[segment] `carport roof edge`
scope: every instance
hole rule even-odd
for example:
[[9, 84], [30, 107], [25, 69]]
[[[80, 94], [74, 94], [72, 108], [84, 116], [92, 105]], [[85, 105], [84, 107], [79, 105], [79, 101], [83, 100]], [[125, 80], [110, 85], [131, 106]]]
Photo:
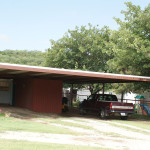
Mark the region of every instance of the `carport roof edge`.
[[99, 83], [97, 82], [106, 83], [115, 83], [134, 82], [150, 82], [150, 77], [141, 76], [129, 75], [118, 74], [106, 73], [96, 72], [88, 71], [84, 71], [67, 69], [63, 69], [44, 67], [34, 66], [24, 65], [14, 64], [4, 63], [0, 63], [0, 78], [19, 78], [26, 77], [41, 78], [48, 79], [63, 80], [64, 82], [73, 83], [78, 83], [82, 82], [89, 83]]

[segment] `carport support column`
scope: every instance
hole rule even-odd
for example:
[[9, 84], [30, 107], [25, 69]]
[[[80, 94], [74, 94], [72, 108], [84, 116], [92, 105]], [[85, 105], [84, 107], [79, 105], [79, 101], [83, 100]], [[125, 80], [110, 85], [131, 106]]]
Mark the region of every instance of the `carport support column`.
[[102, 92], [104, 95], [105, 89], [105, 84], [103, 82]]
[[73, 84], [71, 84], [70, 95], [70, 105], [72, 108], [73, 98]]

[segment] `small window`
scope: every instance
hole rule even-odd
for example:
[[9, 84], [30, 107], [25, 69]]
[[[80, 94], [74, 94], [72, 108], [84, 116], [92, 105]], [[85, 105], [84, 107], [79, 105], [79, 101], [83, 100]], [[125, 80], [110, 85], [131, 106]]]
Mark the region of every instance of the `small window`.
[[5, 81], [0, 81], [0, 91], [8, 91], [9, 89], [9, 82]]

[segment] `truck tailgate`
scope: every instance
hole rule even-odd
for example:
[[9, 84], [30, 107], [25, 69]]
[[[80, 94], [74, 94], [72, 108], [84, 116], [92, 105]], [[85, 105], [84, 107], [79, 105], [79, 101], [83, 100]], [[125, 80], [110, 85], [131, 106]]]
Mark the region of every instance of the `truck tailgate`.
[[113, 102], [111, 108], [112, 110], [119, 111], [131, 111], [131, 113], [134, 109], [133, 103], [125, 103], [117, 102]]

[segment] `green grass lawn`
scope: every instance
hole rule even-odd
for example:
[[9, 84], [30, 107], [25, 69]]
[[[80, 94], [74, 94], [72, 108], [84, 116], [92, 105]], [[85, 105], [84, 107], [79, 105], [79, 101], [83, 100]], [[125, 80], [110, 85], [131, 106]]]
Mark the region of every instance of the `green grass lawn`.
[[134, 126], [140, 128], [150, 130], [150, 116], [146, 116], [138, 114], [134, 114], [130, 116], [129, 119], [130, 120], [124, 120], [126, 121], [120, 120], [115, 120], [115, 122], [119, 122], [120, 123]]
[[70, 145], [60, 144], [51, 144], [47, 143], [35, 142], [24, 141], [12, 140], [0, 139], [0, 150], [86, 150], [84, 149], [89, 150], [106, 150], [106, 148], [97, 147], [85, 146]]
[[[40, 120], [45, 121], [49, 123], [54, 123], [66, 126], [75, 127], [77, 127], [85, 129], [89, 129], [93, 130], [93, 128], [87, 125], [83, 125], [77, 122], [73, 123], [75, 122], [67, 122], [63, 119], [66, 119], [68, 120], [68, 118], [65, 118], [61, 119], [63, 118], [53, 119], [37, 118]], [[75, 121], [74, 120], [74, 119], [69, 118], [69, 120]]]
[[[146, 134], [150, 134], [149, 132], [143, 131], [141, 129], [141, 131], [137, 129], [134, 129], [134, 127], [136, 127], [143, 129], [145, 129], [150, 130], [150, 116], [146, 116], [138, 114], [134, 114], [130, 116], [129, 119], [130, 120], [111, 120], [111, 122], [109, 122], [109, 124], [119, 127], [125, 128], [129, 130], [131, 130], [137, 132], [141, 132]], [[129, 127], [125, 125], [129, 125], [133, 126], [133, 127]], [[118, 125], [114, 123], [119, 123], [122, 125]]]
[[0, 132], [5, 131], [24, 131], [35, 132], [46, 133], [63, 134], [79, 135], [83, 135], [77, 132], [75, 132], [66, 128], [60, 127], [57, 126], [57, 127], [53, 125], [44, 124], [40, 123], [27, 120], [16, 119], [16, 118], [11, 117], [7, 118], [2, 115], [0, 117]]
[[[81, 125], [77, 123], [66, 122], [60, 119], [61, 118], [53, 119], [52, 118], [46, 119], [41, 119], [46, 122], [48, 122], [46, 123], [34, 122], [33, 120], [24, 120], [12, 117], [5, 117], [5, 115], [4, 114], [0, 114], [0, 134], [2, 131], [2, 133], [6, 131], [22, 131], [47, 133], [62, 134], [76, 135], [76, 136], [80, 135], [84, 135], [82, 134], [77, 132], [73, 132], [73, 131], [68, 129], [68, 128], [56, 126], [51, 125], [47, 124], [48, 123], [56, 123], [62, 125], [68, 126], [77, 127], [88, 129], [90, 129], [90, 127], [85, 125]], [[60, 149], [61, 150], [85, 150], [83, 149], [90, 150], [98, 150], [100, 149], [105, 150], [106, 148], [95, 147], [87, 146], [68, 145], [62, 144], [57, 144], [38, 142], [32, 142], [19, 140], [1, 139], [0, 140], [0, 150], [56, 150]], [[37, 120], [40, 120], [40, 118], [37, 118]]]
[[[11, 117], [5, 117], [5, 115], [4, 114], [0, 114], [0, 133], [7, 131], [24, 131], [42, 133], [63, 134], [74, 135], [76, 136], [84, 134], [76, 132], [64, 127], [56, 126], [49, 123], [55, 123], [59, 125], [69, 126], [74, 127], [79, 127], [85, 129], [89, 129], [94, 131], [100, 134], [103, 134], [109, 136], [117, 137], [121, 137], [123, 136], [121, 135], [113, 132], [109, 133], [106, 133], [93, 128], [92, 126], [84, 125], [79, 124], [81, 123], [72, 122], [68, 122], [64, 120], [68, 118], [60, 117], [53, 119], [55, 118], [37, 118], [33, 121], [34, 120], [25, 120], [17, 118]], [[53, 150], [57, 149], [64, 150], [84, 150], [82, 149], [90, 150], [94, 150], [103, 149], [101, 148], [85, 146], [68, 145], [58, 144], [53, 144], [38, 142], [21, 141], [13, 140], [8, 140], [0, 139], [0, 150]], [[149, 127], [150, 122], [149, 118], [150, 116], [143, 116], [135, 114], [128, 119], [130, 120], [112, 120], [110, 119], [107, 123], [111, 124], [111, 125], [120, 127], [137, 132], [142, 132], [146, 134], [145, 131], [138, 131], [138, 129], [134, 129], [133, 127], [127, 127], [124, 125], [130, 125], [144, 129], [150, 130], [150, 125]], [[35, 122], [38, 120], [42, 121], [44, 122]], [[115, 123], [120, 123], [123, 125], [118, 125]], [[73, 120], [75, 120], [70, 118], [68, 119]], [[127, 137], [122, 137], [124, 138], [129, 138]]]
[[[117, 122], [122, 124], [122, 125], [126, 124], [124, 125], [131, 125], [139, 128], [144, 129], [150, 130], [150, 122], [144, 121], [126, 121], [116, 120], [113, 122]], [[132, 129], [132, 128], [131, 127], [131, 129]]]

